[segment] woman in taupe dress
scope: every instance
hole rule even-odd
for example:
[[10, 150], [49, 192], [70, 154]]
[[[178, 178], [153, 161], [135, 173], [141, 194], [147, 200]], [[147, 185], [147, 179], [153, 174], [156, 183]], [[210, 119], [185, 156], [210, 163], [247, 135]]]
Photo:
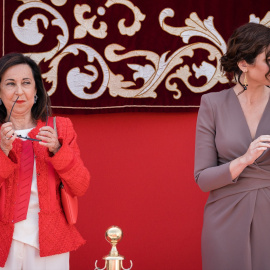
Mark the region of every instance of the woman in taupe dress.
[[260, 24], [248, 23], [236, 29], [228, 42], [227, 52], [221, 59], [222, 70], [229, 75], [236, 78], [236, 83], [232, 88], [216, 93], [203, 94], [197, 121], [195, 156], [195, 179], [200, 188], [206, 192], [210, 191], [205, 208], [202, 235], [202, 260], [203, 270], [270, 270], [270, 264], [270, 128], [270, 64], [270, 28]]

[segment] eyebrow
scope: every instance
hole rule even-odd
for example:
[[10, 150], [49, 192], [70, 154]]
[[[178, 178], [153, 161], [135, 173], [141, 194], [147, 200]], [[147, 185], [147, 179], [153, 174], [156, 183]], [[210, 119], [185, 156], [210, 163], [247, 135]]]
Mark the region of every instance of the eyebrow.
[[[11, 80], [12, 81], [16, 81], [14, 79], [10, 78], [6, 79], [5, 81]], [[25, 77], [27, 78], [23, 78], [22, 80], [31, 80], [31, 78]]]

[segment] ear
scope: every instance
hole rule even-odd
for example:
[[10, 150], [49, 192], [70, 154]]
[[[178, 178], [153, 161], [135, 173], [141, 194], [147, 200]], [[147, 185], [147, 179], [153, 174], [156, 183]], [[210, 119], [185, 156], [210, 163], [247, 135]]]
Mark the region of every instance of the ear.
[[249, 64], [248, 66], [248, 63], [244, 60], [242, 60], [237, 63], [237, 64], [239, 68], [242, 72], [247, 72]]

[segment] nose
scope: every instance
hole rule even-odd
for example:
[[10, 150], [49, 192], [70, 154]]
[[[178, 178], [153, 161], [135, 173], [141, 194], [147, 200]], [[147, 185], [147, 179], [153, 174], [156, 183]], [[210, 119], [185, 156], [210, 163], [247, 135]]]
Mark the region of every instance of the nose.
[[19, 85], [17, 85], [16, 94], [20, 96], [21, 95], [23, 94], [23, 90], [21, 85], [17, 84]]

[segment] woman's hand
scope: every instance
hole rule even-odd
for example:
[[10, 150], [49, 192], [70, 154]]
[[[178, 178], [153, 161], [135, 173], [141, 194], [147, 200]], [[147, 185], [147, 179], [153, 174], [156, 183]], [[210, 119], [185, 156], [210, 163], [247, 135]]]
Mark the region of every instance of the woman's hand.
[[250, 145], [247, 151], [242, 157], [243, 162], [247, 164], [248, 165], [252, 164], [263, 152], [269, 148], [270, 148], [270, 135], [262, 135], [253, 141]]
[[60, 141], [59, 143], [58, 137], [56, 132], [52, 127], [48, 126], [43, 126], [45, 127], [40, 128], [38, 135], [37, 136], [36, 135], [37, 139], [41, 140], [40, 144], [48, 148], [48, 150], [54, 154], [56, 154], [60, 148], [61, 146]]
[[15, 130], [13, 129], [12, 124], [11, 122], [6, 122], [8, 123], [4, 123], [1, 127], [1, 133], [0, 131], [1, 140], [1, 144], [0, 146], [3, 152], [8, 156], [10, 151], [12, 148], [12, 144], [15, 139], [16, 139], [17, 135], [15, 134]]

